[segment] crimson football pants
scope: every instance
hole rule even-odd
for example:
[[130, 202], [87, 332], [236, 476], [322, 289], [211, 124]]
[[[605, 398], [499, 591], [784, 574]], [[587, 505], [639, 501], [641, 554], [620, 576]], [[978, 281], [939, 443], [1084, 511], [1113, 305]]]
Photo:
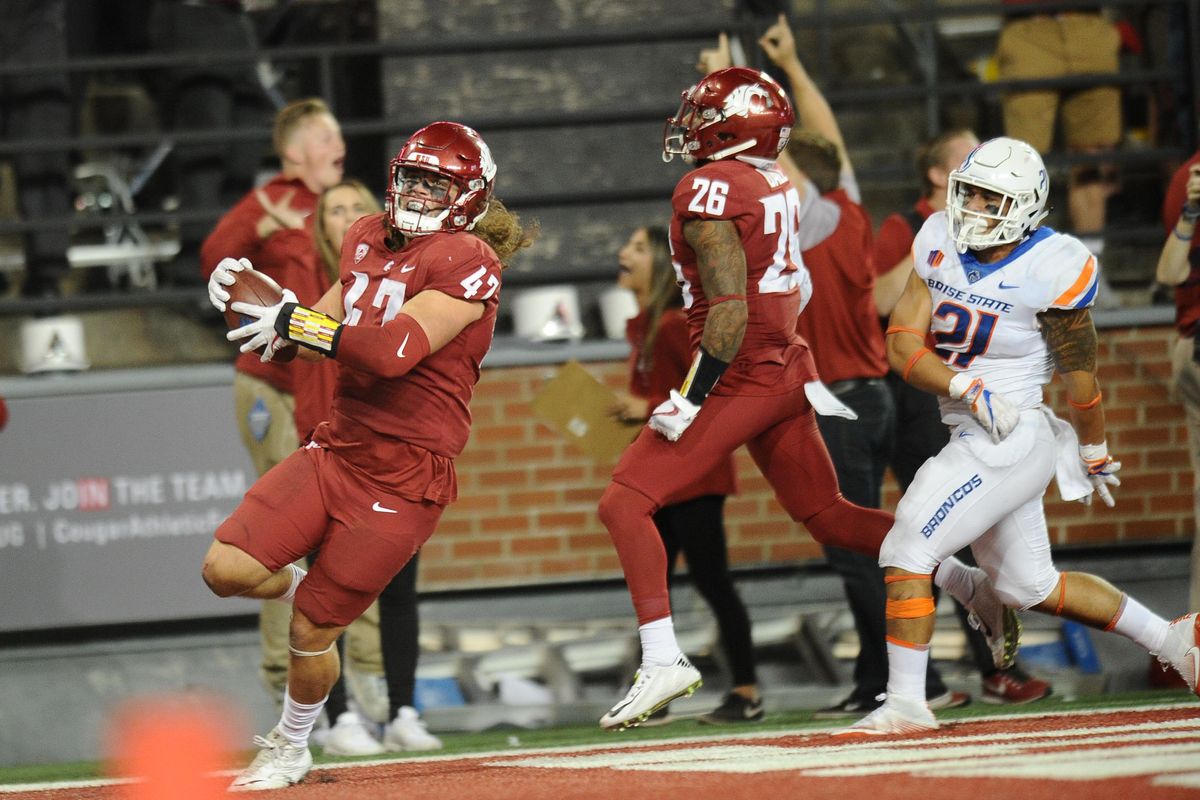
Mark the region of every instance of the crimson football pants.
[[802, 523], [821, 545], [844, 547], [877, 559], [880, 545], [894, 522], [892, 514], [851, 504], [840, 494], [836, 474], [816, 424], [815, 415], [802, 390], [771, 396], [709, 396], [692, 424], [674, 444], [647, 427], [624, 453], [600, 502], [599, 515], [613, 539], [640, 625], [670, 615], [665, 549], [651, 516], [661, 507], [686, 494], [690, 485], [744, 443], [790, 518]]

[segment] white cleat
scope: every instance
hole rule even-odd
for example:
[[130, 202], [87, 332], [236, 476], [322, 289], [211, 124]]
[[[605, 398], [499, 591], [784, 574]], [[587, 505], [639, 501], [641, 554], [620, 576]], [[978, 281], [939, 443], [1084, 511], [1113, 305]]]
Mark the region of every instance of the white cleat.
[[600, 719], [599, 725], [606, 730], [621, 730], [640, 725], [653, 714], [676, 698], [691, 695], [702, 683], [700, 673], [683, 654], [674, 663], [666, 666], [642, 666], [635, 675], [634, 683], [625, 697]]
[[385, 727], [384, 745], [388, 751], [425, 751], [441, 749], [443, 744], [439, 738], [428, 732], [416, 709], [409, 706], [402, 706], [398, 711], [395, 719]]
[[1169, 667], [1174, 668], [1186, 683], [1192, 693], [1200, 697], [1200, 615], [1193, 613], [1175, 619], [1169, 625], [1167, 635], [1160, 652], [1156, 654], [1164, 669]]
[[339, 715], [335, 724], [330, 730], [324, 744], [324, 752], [329, 755], [346, 756], [363, 756], [378, 755], [385, 752], [385, 747], [373, 737], [359, 715], [351, 710]]
[[834, 732], [834, 736], [859, 737], [914, 734], [938, 729], [939, 725], [924, 699], [914, 699], [895, 696], [888, 696], [884, 704], [852, 726]]
[[254, 791], [284, 788], [301, 782], [313, 766], [312, 756], [307, 746], [291, 744], [276, 727], [266, 736], [254, 736], [253, 743], [262, 749], [252, 762], [230, 785], [229, 791]]
[[969, 624], [985, 636], [997, 668], [1003, 670], [1012, 667], [1018, 653], [1022, 628], [1018, 615], [1001, 601], [986, 573], [982, 569], [970, 567], [974, 591], [972, 598], [966, 605]]

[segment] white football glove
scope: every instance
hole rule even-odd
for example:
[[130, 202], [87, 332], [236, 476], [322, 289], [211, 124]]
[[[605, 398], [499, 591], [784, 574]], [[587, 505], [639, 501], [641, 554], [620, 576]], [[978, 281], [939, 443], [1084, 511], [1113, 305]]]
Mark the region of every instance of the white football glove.
[[211, 303], [218, 311], [225, 312], [226, 304], [230, 299], [230, 295], [223, 287], [232, 285], [236, 280], [233, 273], [252, 268], [251, 263], [247, 258], [237, 259], [226, 257], [221, 260], [208, 278], [208, 295]]
[[254, 318], [254, 321], [228, 332], [227, 339], [232, 342], [246, 340], [238, 349], [244, 354], [265, 346], [261, 359], [265, 363], [287, 342], [276, 333], [275, 326], [276, 320], [283, 306], [289, 303], [298, 303], [297, 296], [289, 289], [282, 289], [282, 300], [272, 306], [262, 306], [235, 301], [230, 307], [234, 312]]
[[672, 389], [668, 399], [656, 407], [649, 418], [648, 424], [651, 429], [661, 434], [670, 441], [678, 441], [682, 434], [690, 425], [700, 410], [700, 406], [692, 403], [684, 397], [676, 390]]
[[982, 380], [964, 373], [957, 373], [950, 382], [950, 396], [954, 399], [960, 399], [967, 403], [974, 418], [988, 433], [994, 443], [999, 443], [1009, 435], [1019, 422], [1019, 409], [1004, 397], [985, 388]]
[[[1120, 486], [1120, 481], [1115, 474], [1121, 467], [1121, 463], [1114, 461], [1108, 453], [1106, 441], [1096, 445], [1082, 443], [1079, 447], [1079, 453], [1096, 495], [1098, 495], [1107, 507], [1115, 507], [1115, 501], [1108, 486]], [[1086, 505], [1091, 505], [1092, 497], [1091, 493], [1080, 500]]]

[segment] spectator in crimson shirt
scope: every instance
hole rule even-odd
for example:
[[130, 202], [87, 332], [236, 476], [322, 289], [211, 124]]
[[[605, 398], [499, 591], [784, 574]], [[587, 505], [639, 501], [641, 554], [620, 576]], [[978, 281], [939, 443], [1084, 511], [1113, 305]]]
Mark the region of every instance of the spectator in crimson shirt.
[[[675, 502], [658, 509], [653, 518], [666, 550], [668, 580], [681, 551], [696, 590], [705, 600], [716, 618], [721, 646], [732, 673], [732, 688], [720, 706], [699, 718], [702, 722], [714, 724], [757, 722], [765, 716], [757, 682], [749, 616], [729, 573], [723, 510], [726, 497], [737, 492], [735, 463], [731, 453]], [[631, 347], [629, 366], [629, 392], [620, 394], [612, 414], [625, 421], [647, 421], [651, 410], [667, 399], [671, 389], [680, 385], [691, 367], [692, 353], [682, 295], [672, 264], [667, 231], [659, 226], [636, 229], [619, 254], [618, 285], [635, 293], [640, 313], [628, 321], [626, 334]], [[664, 706], [641, 725], [663, 724], [669, 720], [669, 706]]]
[[[202, 245], [200, 263], [203, 276], [210, 279], [221, 258], [248, 258], [254, 267], [295, 292], [301, 303], [315, 304], [334, 282], [321, 264], [312, 236], [312, 215], [320, 193], [342, 181], [345, 147], [337, 121], [320, 98], [295, 101], [277, 112], [272, 136], [282, 169], [263, 186], [249, 192], [224, 215]], [[294, 451], [299, 445], [294, 414], [293, 371], [304, 370], [310, 380], [319, 367], [279, 362], [262, 363], [256, 353], [244, 353], [236, 359], [233, 385], [236, 419], [241, 438], [260, 477]], [[287, 634], [291, 610], [280, 604], [264, 603], [260, 616], [260, 634], [263, 651], [259, 677], [277, 702], [282, 702], [288, 665]], [[322, 419], [303, 421], [314, 426]]]
[[[931, 214], [946, 208], [948, 176], [980, 142], [969, 129], [954, 129], [938, 135], [918, 148], [915, 160], [916, 170], [922, 182], [923, 194], [910, 210], [889, 215], [881, 225], [873, 250], [874, 265], [878, 274], [874, 294], [882, 328], [912, 272], [911, 247], [916, 233]], [[942, 422], [936, 397], [912, 386], [890, 370], [886, 378], [896, 411], [896, 431], [890, 464], [902, 491], [906, 491], [922, 464], [941, 450], [948, 440], [949, 431]], [[1018, 664], [1002, 671], [996, 668], [985, 638], [968, 624], [966, 610], [956, 603], [956, 609], [972, 655], [982, 679], [982, 700], [991, 703], [1027, 703], [1046, 697], [1051, 691], [1049, 683], [1028, 675]]]
[[[1193, 472], [1193, 495], [1196, 520], [1200, 521], [1200, 257], [1195, 230], [1200, 214], [1200, 151], [1198, 151], [1174, 173], [1164, 200], [1162, 219], [1168, 234], [1156, 269], [1156, 278], [1160, 283], [1175, 287], [1176, 323], [1179, 337], [1173, 351], [1173, 387], [1186, 412]], [[1192, 551], [1189, 607], [1200, 601], [1200, 531], [1195, 531]]]

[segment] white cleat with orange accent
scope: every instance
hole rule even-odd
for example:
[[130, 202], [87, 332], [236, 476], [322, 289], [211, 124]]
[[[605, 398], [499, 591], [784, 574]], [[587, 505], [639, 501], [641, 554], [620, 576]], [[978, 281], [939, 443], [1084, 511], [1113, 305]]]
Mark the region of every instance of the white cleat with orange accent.
[[1157, 656], [1165, 671], [1168, 666], [1175, 669], [1193, 693], [1200, 698], [1200, 615], [1192, 613], [1170, 622], [1165, 642]]
[[835, 732], [834, 736], [857, 737], [900, 735], [920, 733], [938, 729], [939, 725], [924, 699], [915, 699], [889, 695], [883, 705], [853, 725]]

